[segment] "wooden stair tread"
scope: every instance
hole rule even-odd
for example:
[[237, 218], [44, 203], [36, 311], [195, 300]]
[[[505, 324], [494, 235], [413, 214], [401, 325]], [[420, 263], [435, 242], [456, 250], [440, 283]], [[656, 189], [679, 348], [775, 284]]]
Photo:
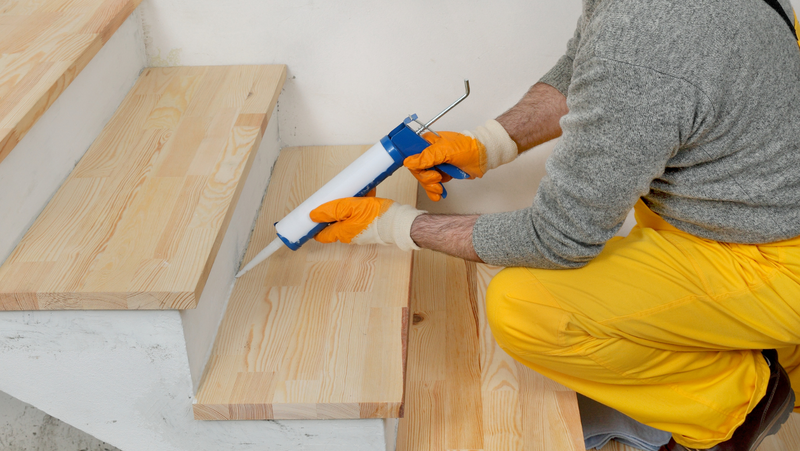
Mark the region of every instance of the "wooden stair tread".
[[415, 255], [411, 302], [412, 324], [409, 333], [406, 402], [406, 415], [399, 423], [397, 451], [491, 450], [541, 450], [584, 451], [584, 445], [579, 412], [575, 393], [516, 362], [497, 345], [486, 320], [485, 295], [488, 283], [500, 268], [468, 262], [424, 249]]
[[139, 4], [142, 0], [54, 0], [32, 1], [0, 1], [0, 163], [10, 153], [33, 125], [52, 104], [102, 47]]
[[284, 65], [146, 68], [108, 124], [0, 269], [0, 310], [82, 309], [184, 309], [196, 306], [286, 75]]
[[[405, 350], [412, 255], [393, 246], [324, 244], [311, 240], [296, 252], [284, 247], [236, 281], [194, 404], [195, 419], [205, 420], [372, 418], [398, 417], [403, 413]], [[273, 225], [366, 150], [369, 146], [283, 148], [276, 164], [244, 261], [248, 262], [276, 236]], [[417, 183], [408, 171], [400, 170], [378, 187], [377, 195], [415, 206], [417, 198]]]

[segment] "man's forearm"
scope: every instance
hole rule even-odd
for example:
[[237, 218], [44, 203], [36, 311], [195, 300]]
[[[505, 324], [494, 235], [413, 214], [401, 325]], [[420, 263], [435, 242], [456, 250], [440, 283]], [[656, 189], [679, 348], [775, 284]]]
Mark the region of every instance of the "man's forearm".
[[[520, 152], [560, 136], [562, 132], [559, 123], [560, 118], [568, 112], [565, 96], [555, 88], [543, 83], [538, 83], [531, 87], [524, 97], [513, 107], [496, 119], [517, 145]], [[482, 262], [473, 247], [472, 236], [473, 226], [480, 215], [438, 215], [422, 214], [414, 220], [411, 230], [411, 238], [420, 247], [437, 251], [471, 261]]]
[[441, 252], [470, 261], [482, 262], [475, 251], [472, 242], [472, 228], [480, 215], [436, 215], [424, 214], [417, 217], [412, 224], [411, 237], [416, 244], [423, 248]]
[[560, 118], [568, 112], [566, 97], [554, 87], [544, 83], [538, 83], [533, 85], [521, 100], [514, 106], [496, 119], [503, 127], [518, 147], [520, 153], [538, 145], [561, 136], [562, 132], [559, 122]]

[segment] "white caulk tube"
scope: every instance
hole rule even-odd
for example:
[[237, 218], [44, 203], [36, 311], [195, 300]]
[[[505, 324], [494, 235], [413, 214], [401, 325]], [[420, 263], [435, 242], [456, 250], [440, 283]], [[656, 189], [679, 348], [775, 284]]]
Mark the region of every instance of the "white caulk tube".
[[348, 197], [362, 196], [376, 185], [376, 181], [385, 179], [380, 177], [388, 172], [393, 172], [393, 167], [398, 165], [381, 143], [378, 142], [297, 207], [275, 225], [278, 237], [256, 256], [238, 273], [236, 277], [240, 276], [275, 252], [284, 244], [292, 250], [296, 250], [306, 241], [328, 225], [328, 223], [316, 223], [310, 219], [310, 213], [316, 208], [330, 201]]
[[373, 146], [306, 200], [275, 225], [279, 237], [290, 248], [297, 248], [327, 225], [314, 222], [310, 218], [311, 211], [328, 202], [338, 199], [363, 195], [375, 186], [375, 181], [392, 168], [395, 162], [380, 142]]
[[[389, 152], [398, 153], [395, 148], [387, 149], [382, 141], [373, 146], [297, 207], [275, 225], [278, 237], [250, 261], [235, 277], [239, 277], [278, 250], [282, 243], [293, 250], [297, 250], [304, 243], [326, 227], [329, 223], [316, 223], [310, 219], [311, 211], [327, 202], [342, 198], [362, 196], [367, 193], [402, 165], [403, 155], [393, 157]], [[390, 141], [388, 146], [393, 147]]]

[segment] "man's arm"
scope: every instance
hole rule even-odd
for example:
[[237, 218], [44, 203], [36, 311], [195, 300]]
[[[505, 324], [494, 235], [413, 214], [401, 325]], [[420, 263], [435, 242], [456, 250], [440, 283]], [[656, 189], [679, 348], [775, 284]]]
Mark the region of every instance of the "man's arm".
[[541, 78], [539, 82], [532, 86], [524, 97], [513, 107], [496, 119], [503, 127], [517, 145], [520, 153], [545, 142], [561, 136], [562, 132], [558, 122], [568, 111], [566, 100], [567, 91], [572, 80], [572, 74], [574, 61], [581, 38], [581, 25], [583, 21], [583, 15], [578, 21], [573, 38], [568, 42], [566, 53], [561, 57], [553, 68]]
[[[566, 99], [563, 94], [552, 86], [542, 83], [538, 83], [531, 87], [524, 97], [513, 107], [496, 119], [506, 130], [517, 145], [521, 152], [553, 139], [561, 135], [560, 118], [567, 113]], [[474, 250], [472, 239], [472, 230], [479, 215], [435, 215], [425, 214], [417, 217], [411, 227], [411, 238], [419, 247], [438, 251], [470, 261], [483, 262]]]
[[424, 214], [417, 217], [414, 221], [411, 228], [411, 238], [421, 248], [434, 250], [469, 261], [482, 262], [474, 249], [472, 242], [472, 234], [473, 226], [480, 215], [436, 215]]
[[[522, 151], [562, 135], [558, 120], [567, 112], [566, 99], [560, 91], [549, 85], [537, 82], [516, 105], [500, 116], [497, 120], [508, 132], [512, 139]], [[438, 251], [470, 261], [483, 262], [474, 249], [472, 237], [474, 226], [480, 215], [439, 215], [421, 214], [414, 219], [410, 231], [411, 238], [419, 247]], [[319, 216], [314, 219], [321, 223], [345, 219], [332, 216]], [[330, 237], [326, 242], [339, 239], [335, 233], [329, 233]], [[381, 236], [384, 242], [397, 242], [387, 237]]]
[[503, 127], [518, 147], [520, 153], [543, 143], [561, 136], [562, 131], [558, 121], [568, 112], [566, 97], [557, 89], [547, 84], [539, 82], [532, 86], [521, 100], [514, 106], [496, 119]]

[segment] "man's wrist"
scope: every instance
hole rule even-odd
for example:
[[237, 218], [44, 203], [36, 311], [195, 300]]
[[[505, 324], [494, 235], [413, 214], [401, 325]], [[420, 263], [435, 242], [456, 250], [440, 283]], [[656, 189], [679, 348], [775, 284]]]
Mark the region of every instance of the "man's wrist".
[[462, 132], [476, 139], [484, 146], [486, 154], [485, 172], [510, 162], [516, 158], [519, 152], [518, 146], [511, 138], [508, 133], [499, 122], [491, 118], [483, 125], [476, 128], [475, 130]]
[[394, 202], [383, 214], [378, 217], [363, 231], [353, 239], [353, 243], [358, 244], [381, 244], [383, 245], [394, 244], [402, 250], [418, 250], [419, 248], [413, 241], [410, 236], [410, 230], [415, 218], [425, 212], [408, 205], [401, 204]]
[[419, 247], [438, 251], [470, 261], [482, 262], [475, 251], [472, 242], [472, 230], [479, 215], [441, 215], [421, 214], [414, 219], [411, 229], [411, 238]]
[[379, 234], [383, 240], [388, 242], [393, 243], [403, 250], [418, 250], [420, 249], [411, 238], [411, 231], [412, 225], [416, 218], [426, 212], [416, 209], [409, 205], [403, 205], [396, 203], [385, 214], [386, 217], [378, 219]]

